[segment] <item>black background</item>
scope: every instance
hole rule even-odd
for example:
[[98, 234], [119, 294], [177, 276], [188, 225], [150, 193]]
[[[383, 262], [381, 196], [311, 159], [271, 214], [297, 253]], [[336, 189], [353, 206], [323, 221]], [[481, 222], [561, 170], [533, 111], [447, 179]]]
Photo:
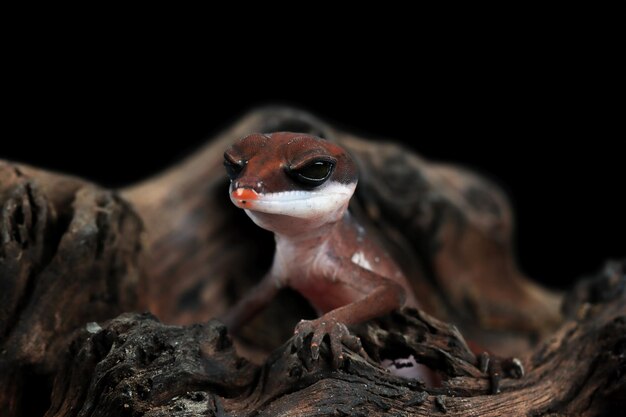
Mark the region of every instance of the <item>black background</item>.
[[136, 182], [180, 159], [254, 106], [269, 104], [291, 104], [311, 111], [320, 117], [367, 136], [391, 139], [405, 144], [427, 158], [466, 165], [492, 178], [507, 191], [517, 214], [516, 244], [521, 268], [531, 276], [551, 286], [567, 287], [575, 278], [596, 271], [607, 258], [623, 257], [626, 252], [623, 236], [626, 231], [624, 194], [623, 117], [617, 110], [616, 98], [623, 102], [619, 86], [609, 74], [614, 66], [592, 46], [545, 39], [538, 41], [501, 42], [484, 45], [454, 43], [429, 49], [405, 49], [393, 54], [372, 55], [367, 47], [358, 51], [346, 43], [339, 57], [327, 56], [323, 50], [308, 49], [299, 56], [286, 58], [278, 49], [261, 49], [261, 54], [223, 57], [209, 47], [187, 53], [170, 49], [167, 56], [159, 49], [128, 48], [122, 51], [82, 48], [62, 52], [45, 43], [18, 55], [9, 65], [12, 75], [5, 78], [4, 132], [0, 147], [0, 157], [83, 176], [113, 188]]

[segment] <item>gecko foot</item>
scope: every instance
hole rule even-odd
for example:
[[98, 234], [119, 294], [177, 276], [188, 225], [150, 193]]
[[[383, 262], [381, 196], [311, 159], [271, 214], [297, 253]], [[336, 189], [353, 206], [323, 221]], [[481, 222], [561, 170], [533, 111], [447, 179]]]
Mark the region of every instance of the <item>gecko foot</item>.
[[524, 369], [521, 361], [517, 358], [500, 358], [493, 356], [486, 352], [479, 355], [479, 367], [481, 371], [489, 376], [491, 384], [491, 390], [492, 394], [496, 394], [500, 392], [501, 379], [504, 377], [514, 378], [518, 379], [524, 376]]
[[311, 346], [311, 358], [318, 361], [319, 355], [319, 348], [325, 337], [328, 335], [332, 360], [332, 365], [333, 369], [338, 369], [343, 362], [344, 356], [342, 350], [342, 344], [351, 350], [358, 353], [363, 356], [368, 357], [363, 349], [359, 338], [351, 334], [346, 326], [342, 323], [333, 318], [322, 317], [315, 320], [302, 320], [296, 325], [294, 333], [296, 336], [294, 342], [295, 347], [299, 349], [303, 347], [305, 337], [312, 333]]

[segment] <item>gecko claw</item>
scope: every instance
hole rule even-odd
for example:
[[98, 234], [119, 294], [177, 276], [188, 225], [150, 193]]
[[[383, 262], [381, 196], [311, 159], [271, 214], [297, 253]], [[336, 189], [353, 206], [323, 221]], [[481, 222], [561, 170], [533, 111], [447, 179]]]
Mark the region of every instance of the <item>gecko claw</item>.
[[306, 336], [312, 332], [312, 327], [309, 321], [305, 320], [301, 320], [297, 325], [294, 331], [295, 338], [294, 339], [294, 345], [296, 349], [300, 350], [304, 345], [304, 340]]
[[319, 345], [315, 343], [311, 343], [311, 358], [316, 361], [319, 359]]

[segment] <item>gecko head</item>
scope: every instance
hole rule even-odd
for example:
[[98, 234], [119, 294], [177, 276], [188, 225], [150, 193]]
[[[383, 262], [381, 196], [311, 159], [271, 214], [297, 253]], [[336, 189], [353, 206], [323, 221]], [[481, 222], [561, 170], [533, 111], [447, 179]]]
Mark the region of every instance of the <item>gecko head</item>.
[[[306, 221], [310, 224], [321, 224], [335, 221], [343, 215], [357, 184], [357, 171], [355, 163], [346, 151], [340, 147], [321, 138], [305, 134], [286, 132], [278, 132], [269, 134], [251, 134], [237, 141], [224, 152], [224, 165], [231, 182], [229, 191], [231, 200], [237, 207], [244, 209], [253, 220], [262, 227], [276, 231], [276, 222], [281, 223], [277, 217], [289, 217], [286, 221], [293, 225], [296, 220]], [[281, 225], [286, 225], [284, 219]]]

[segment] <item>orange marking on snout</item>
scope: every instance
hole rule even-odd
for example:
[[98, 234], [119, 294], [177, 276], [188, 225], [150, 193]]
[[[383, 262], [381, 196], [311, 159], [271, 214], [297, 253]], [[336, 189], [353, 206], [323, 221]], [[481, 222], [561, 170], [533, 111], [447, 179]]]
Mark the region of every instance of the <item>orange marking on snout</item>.
[[234, 190], [231, 195], [233, 199], [237, 201], [240, 205], [244, 207], [249, 205], [253, 201], [258, 199], [259, 197], [258, 193], [252, 189], [248, 188], [239, 188]]

